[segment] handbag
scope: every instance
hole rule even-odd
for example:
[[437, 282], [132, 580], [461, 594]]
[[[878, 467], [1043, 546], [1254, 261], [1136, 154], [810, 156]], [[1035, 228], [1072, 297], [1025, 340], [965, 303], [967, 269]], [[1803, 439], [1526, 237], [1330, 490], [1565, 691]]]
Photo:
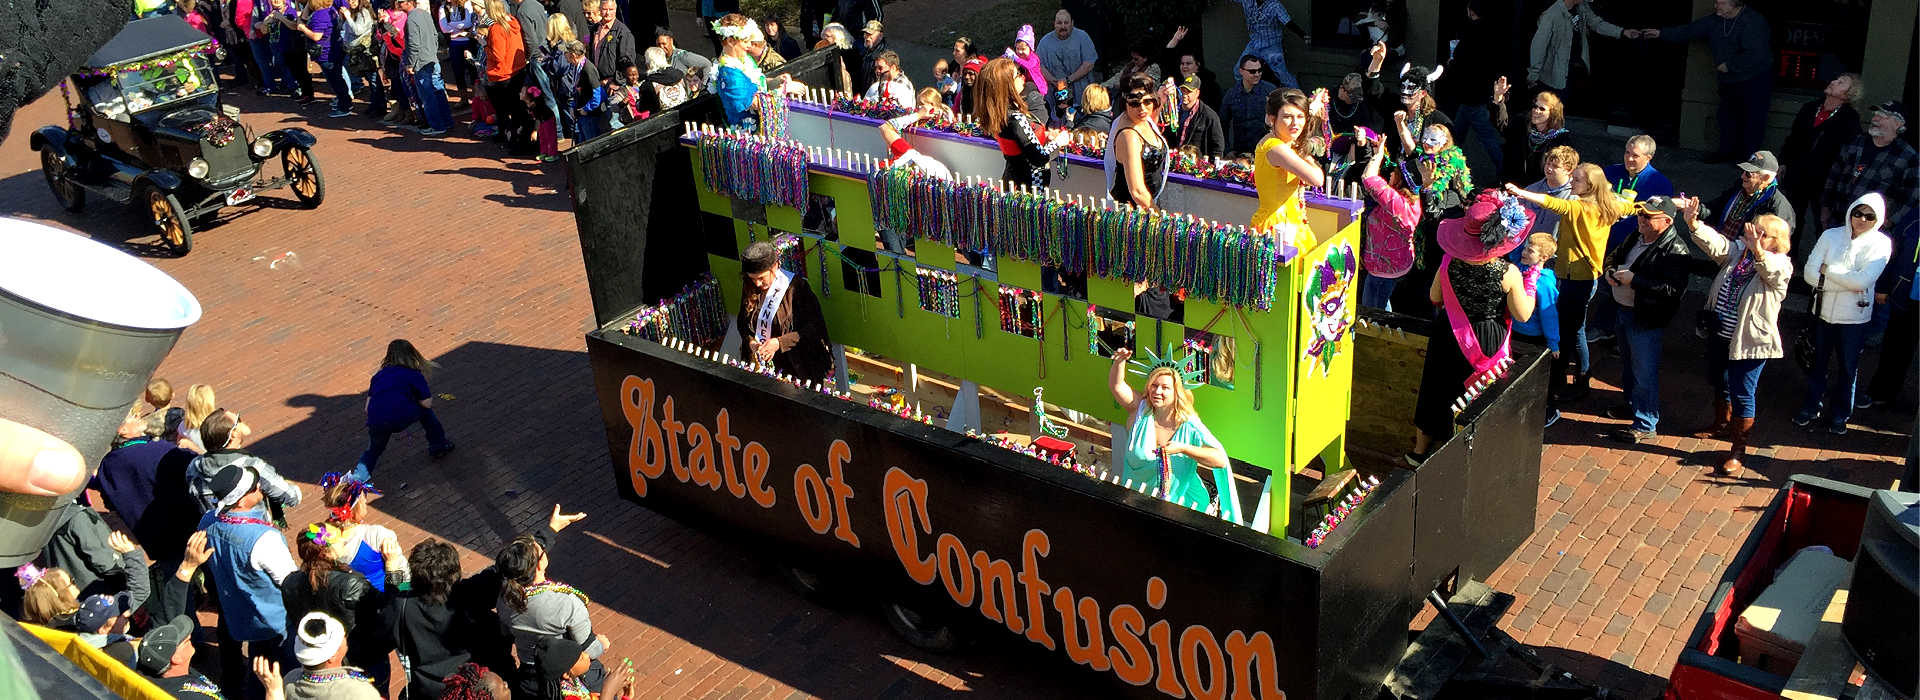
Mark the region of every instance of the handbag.
[[370, 73], [377, 72], [379, 68], [378, 61], [372, 47], [372, 37], [370, 33], [361, 36], [347, 46], [347, 60], [349, 69], [355, 73]]
[[1822, 272], [1813, 291], [1811, 308], [1813, 317], [1813, 325], [1801, 331], [1794, 339], [1792, 345], [1793, 358], [1803, 373], [1811, 374], [1816, 357], [1816, 346], [1813, 335], [1818, 332], [1821, 297], [1824, 286], [1824, 272]]

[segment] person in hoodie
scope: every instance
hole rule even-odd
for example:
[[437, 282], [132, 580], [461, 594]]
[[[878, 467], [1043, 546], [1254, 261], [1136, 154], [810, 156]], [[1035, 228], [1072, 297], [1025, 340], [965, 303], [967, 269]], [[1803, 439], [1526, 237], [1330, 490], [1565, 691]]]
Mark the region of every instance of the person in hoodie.
[[213, 486], [214, 477], [226, 467], [237, 466], [253, 470], [258, 475], [260, 488], [265, 495], [265, 506], [276, 522], [283, 521], [282, 510], [300, 505], [302, 496], [298, 487], [285, 479], [266, 461], [241, 449], [251, 430], [236, 412], [223, 409], [217, 411], [203, 423], [201, 431], [208, 444], [208, 452], [190, 461], [186, 469], [186, 481], [189, 494], [198, 505], [202, 514], [216, 510], [220, 494]]
[[1814, 354], [1802, 407], [1793, 418], [1795, 425], [1811, 429], [1824, 420], [1829, 435], [1844, 435], [1855, 404], [1856, 377], [1875, 302], [1875, 286], [1892, 254], [1892, 240], [1880, 230], [1888, 209], [1881, 193], [1871, 192], [1856, 198], [1847, 209], [1846, 223], [1824, 231], [1805, 262], [1804, 279], [1814, 287]]

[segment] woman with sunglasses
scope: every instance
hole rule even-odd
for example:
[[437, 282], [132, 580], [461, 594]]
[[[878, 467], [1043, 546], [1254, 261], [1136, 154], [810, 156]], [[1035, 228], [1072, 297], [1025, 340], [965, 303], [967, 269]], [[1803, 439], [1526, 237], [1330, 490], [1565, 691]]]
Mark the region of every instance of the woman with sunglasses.
[[1167, 177], [1168, 145], [1159, 128], [1160, 96], [1156, 94], [1154, 81], [1146, 75], [1136, 74], [1128, 79], [1123, 92], [1124, 112], [1114, 125], [1109, 141], [1112, 146], [1105, 155], [1108, 190], [1114, 200], [1144, 209], [1155, 209], [1155, 199], [1163, 187]]
[[[1814, 350], [1805, 399], [1793, 421], [1796, 426], [1812, 429], [1824, 418], [1829, 435], [1844, 435], [1854, 407], [1858, 365], [1873, 314], [1875, 284], [1893, 252], [1891, 239], [1879, 229], [1887, 208], [1882, 194], [1872, 191], [1852, 201], [1846, 223], [1823, 232], [1804, 266], [1804, 279], [1814, 287]], [[1830, 357], [1836, 366], [1836, 376], [1828, 377]]]
[[1304, 251], [1312, 246], [1314, 239], [1307, 227], [1301, 195], [1302, 186], [1321, 187], [1324, 181], [1324, 173], [1318, 164], [1298, 150], [1303, 133], [1318, 133], [1318, 128], [1307, 95], [1299, 90], [1290, 88], [1270, 92], [1266, 104], [1266, 121], [1270, 132], [1257, 144], [1254, 160], [1254, 177], [1259, 203], [1250, 223], [1256, 231], [1278, 236]]
[[1566, 126], [1564, 106], [1557, 94], [1550, 90], [1542, 90], [1532, 100], [1524, 120], [1514, 119], [1506, 99], [1509, 87], [1502, 76], [1494, 86], [1492, 120], [1497, 129], [1501, 129], [1505, 138], [1503, 162], [1498, 165], [1505, 179], [1534, 183], [1544, 177], [1543, 157], [1556, 146], [1571, 145], [1572, 137]]
[[1741, 469], [1749, 432], [1755, 423], [1757, 386], [1766, 360], [1783, 356], [1784, 348], [1777, 321], [1792, 273], [1792, 263], [1788, 256], [1792, 234], [1791, 225], [1776, 215], [1763, 214], [1739, 225], [1740, 237], [1734, 238], [1732, 228], [1717, 230], [1699, 221], [1700, 199], [1690, 198], [1677, 202], [1694, 243], [1720, 266], [1708, 291], [1703, 315], [1710, 319], [1706, 351], [1709, 385], [1716, 392], [1711, 425], [1692, 435], [1698, 439], [1726, 438], [1730, 444], [1729, 455], [1713, 469], [1717, 476], [1731, 476]]

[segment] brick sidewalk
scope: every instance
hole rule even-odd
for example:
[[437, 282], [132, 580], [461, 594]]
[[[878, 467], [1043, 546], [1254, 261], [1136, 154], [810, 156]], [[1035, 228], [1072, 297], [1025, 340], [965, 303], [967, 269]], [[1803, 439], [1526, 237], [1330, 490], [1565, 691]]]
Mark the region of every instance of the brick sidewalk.
[[[325, 120], [323, 104], [295, 115], [287, 101], [265, 102], [248, 96], [237, 99], [253, 129], [305, 124], [321, 138], [316, 157], [329, 180], [328, 202], [316, 212], [274, 206], [204, 229], [189, 257], [153, 261], [196, 291], [207, 317], [187, 333], [161, 370], [178, 388], [204, 381], [256, 428], [255, 451], [303, 483], [351, 465], [364, 444], [362, 394], [388, 339], [406, 336], [439, 362], [433, 388], [455, 396], [436, 405], [461, 450], [442, 462], [429, 462], [418, 432], [398, 437], [382, 463], [377, 518], [411, 544], [431, 535], [459, 545], [469, 572], [514, 534], [540, 524], [555, 501], [591, 515], [562, 538], [553, 573], [593, 594], [595, 628], [613, 638], [613, 656], [634, 659], [645, 697], [933, 697], [963, 690], [982, 696], [1110, 694], [1112, 689], [1058, 661], [1039, 661], [1021, 645], [992, 645], [951, 656], [929, 656], [898, 641], [871, 608], [829, 609], [800, 599], [746, 549], [618, 500], [608, 481], [609, 462], [581, 337], [592, 325], [573, 222], [560, 171], [526, 160], [501, 161], [492, 145], [384, 131], [365, 119]], [[1893, 477], [1902, 444], [1888, 412], [1863, 412], [1866, 428], [1828, 444], [1792, 429], [1785, 420], [1799, 394], [1790, 366], [1775, 362], [1764, 381], [1759, 454], [1745, 478], [1720, 481], [1682, 458], [1723, 445], [1669, 437], [1626, 451], [1598, 437], [1612, 422], [1591, 416], [1613, 393], [1603, 390], [1547, 433], [1538, 531], [1489, 583], [1518, 597], [1504, 627], [1575, 673], [1643, 697], [1657, 690], [1712, 585], [1775, 487], [1790, 472], [1809, 472], [1881, 487]], [[33, 128], [60, 119], [58, 93], [22, 111], [0, 154], [0, 213], [48, 219], [110, 239], [140, 229], [133, 211], [95, 199], [80, 216], [58, 213], [26, 141]], [[1678, 431], [1699, 414], [1700, 362], [1675, 333], [1667, 361], [1668, 428]], [[317, 504], [289, 514], [296, 523], [320, 518]], [[1603, 355], [1598, 376], [1614, 376], [1613, 358]]]

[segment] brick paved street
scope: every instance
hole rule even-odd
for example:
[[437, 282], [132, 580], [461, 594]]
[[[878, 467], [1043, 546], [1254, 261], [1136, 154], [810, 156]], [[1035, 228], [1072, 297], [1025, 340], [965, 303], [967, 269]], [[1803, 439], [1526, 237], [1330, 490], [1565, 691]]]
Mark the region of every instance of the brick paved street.
[[[315, 152], [328, 180], [328, 202], [316, 212], [275, 205], [207, 227], [191, 256], [153, 261], [196, 291], [206, 308], [205, 320], [188, 332], [160, 371], [178, 388], [204, 381], [256, 428], [255, 451], [304, 484], [352, 465], [364, 441], [362, 393], [388, 339], [406, 336], [439, 363], [434, 389], [454, 396], [436, 405], [461, 450], [442, 462], [429, 462], [419, 432], [399, 437], [382, 462], [377, 520], [396, 529], [406, 544], [437, 536], [462, 546], [469, 572], [512, 535], [540, 524], [555, 501], [591, 515], [562, 538], [553, 573], [593, 595], [596, 630], [613, 638], [613, 655], [633, 658], [646, 697], [931, 697], [966, 691], [985, 697], [1105, 694], [1111, 689], [1058, 663], [990, 646], [951, 656], [928, 656], [895, 639], [871, 608], [828, 609], [800, 599], [745, 550], [615, 498], [581, 336], [590, 328], [590, 306], [561, 173], [528, 160], [501, 161], [492, 145], [384, 131], [365, 119], [325, 120], [323, 104], [292, 114], [290, 102], [237, 97], [254, 129], [306, 124], [321, 138]], [[1488, 583], [1518, 598], [1503, 627], [1582, 676], [1644, 698], [1656, 692], [1713, 585], [1778, 483], [1790, 473], [1807, 472], [1880, 487], [1893, 478], [1912, 416], [1864, 410], [1851, 436], [1818, 440], [1786, 422], [1800, 394], [1791, 363], [1775, 362], [1763, 380], [1758, 453], [1741, 479], [1714, 479], [1688, 456], [1725, 445], [1666, 436], [1636, 449], [1620, 449], [1600, 436], [1617, 423], [1592, 415], [1616, 394], [1603, 388], [1546, 434], [1537, 532]], [[139, 228], [133, 211], [95, 199], [81, 215], [58, 213], [26, 141], [33, 127], [60, 120], [58, 93], [21, 111], [12, 137], [0, 146], [0, 213], [51, 220], [110, 240]], [[1700, 415], [1705, 386], [1689, 335], [1674, 332], [1666, 360], [1667, 427], [1678, 433]], [[296, 523], [320, 518], [317, 504], [289, 514]], [[1598, 377], [1617, 375], [1612, 356], [1602, 355]]]

